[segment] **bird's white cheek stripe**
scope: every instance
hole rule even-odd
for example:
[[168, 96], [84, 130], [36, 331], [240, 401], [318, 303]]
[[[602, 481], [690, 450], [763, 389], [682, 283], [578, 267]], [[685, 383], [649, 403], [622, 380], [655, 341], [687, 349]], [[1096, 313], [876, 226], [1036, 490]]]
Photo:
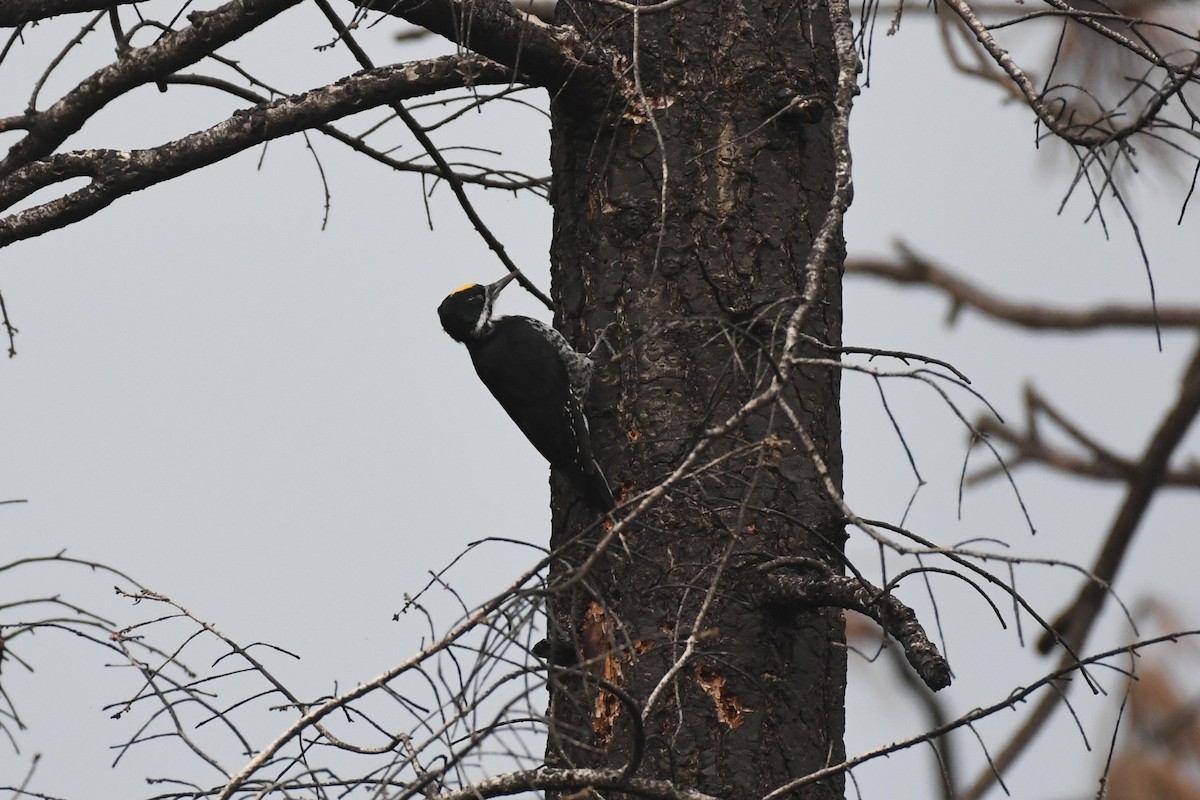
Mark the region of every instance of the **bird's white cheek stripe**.
[[473, 330], [473, 335], [477, 337], [481, 336], [484, 332], [488, 325], [490, 320], [492, 308], [492, 302], [491, 298], [485, 296], [484, 305], [478, 318], [475, 326]]

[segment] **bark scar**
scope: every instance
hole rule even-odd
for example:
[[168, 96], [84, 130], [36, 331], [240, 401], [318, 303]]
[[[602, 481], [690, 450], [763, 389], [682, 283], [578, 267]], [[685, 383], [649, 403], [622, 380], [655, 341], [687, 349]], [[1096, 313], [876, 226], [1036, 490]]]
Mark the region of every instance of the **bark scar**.
[[727, 681], [726, 676], [704, 666], [697, 664], [694, 671], [696, 680], [701, 689], [713, 699], [718, 721], [732, 729], [737, 729], [743, 724], [747, 710], [739, 698], [727, 689]]

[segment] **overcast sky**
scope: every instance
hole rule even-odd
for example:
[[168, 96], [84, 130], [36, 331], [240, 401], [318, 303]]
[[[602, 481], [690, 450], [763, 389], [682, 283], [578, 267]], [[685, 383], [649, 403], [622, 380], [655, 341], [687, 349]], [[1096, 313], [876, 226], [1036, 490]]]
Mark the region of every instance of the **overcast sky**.
[[[19, 333], [18, 356], [0, 366], [0, 498], [29, 501], [0, 507], [4, 560], [61, 551], [116, 566], [244, 641], [270, 641], [303, 656], [300, 665], [279, 664], [300, 694], [316, 695], [369, 678], [419, 647], [420, 625], [391, 621], [404, 599], [474, 539], [494, 535], [545, 544], [549, 517], [545, 465], [477, 382], [465, 351], [441, 332], [434, 310], [444, 295], [464, 282], [495, 280], [504, 270], [470, 230], [444, 187], [424, 203], [419, 179], [390, 173], [320, 136], [313, 137], [332, 196], [324, 231], [324, 190], [311, 154], [297, 136], [125, 199], [87, 221], [0, 252], [0, 287]], [[1080, 196], [1057, 213], [1070, 179], [1071, 160], [1053, 147], [1036, 148], [1030, 114], [991, 87], [951, 74], [930, 21], [908, 16], [898, 37], [876, 36], [869, 87], [858, 100], [852, 120], [856, 196], [846, 228], [851, 255], [888, 255], [897, 239], [1007, 296], [1078, 308], [1103, 301], [1148, 302], [1147, 280], [1128, 226], [1110, 213], [1107, 239]], [[1028, 380], [1119, 453], [1136, 456], [1173, 395], [1192, 337], [1166, 334], [1160, 353], [1150, 332], [1079, 337], [1022, 334], [967, 315], [946, 328], [947, 302], [931, 293], [851, 279], [847, 286], [845, 340], [855, 344], [923, 352], [955, 363], [1008, 419], [1019, 422], [1022, 384]], [[966, 434], [935, 394], [917, 384], [893, 383], [888, 396], [926, 479], [908, 521], [942, 543], [994, 536], [1019, 553], [1089, 562], [1121, 494], [1026, 468], [1015, 475], [1039, 533], [1031, 537], [1010, 488], [999, 483], [967, 492], [960, 521], [955, 503]], [[132, 728], [100, 710], [129, 692], [131, 676], [102, 666], [112, 658], [68, 636], [24, 643], [35, 676], [7, 661], [3, 679], [28, 724], [19, 757], [0, 747], [0, 784], [19, 782], [33, 753], [44, 753], [34, 788], [58, 796], [141, 797], [147, 760], [132, 757], [112, 771], [110, 751]], [[970, 589], [948, 583], [936, 586], [955, 685], [947, 694], [954, 714], [997, 700], [1051, 666], [1023, 649]], [[1174, 607], [1185, 626], [1200, 627], [1194, 495], [1168, 491], [1156, 501], [1118, 584], [1128, 603], [1151, 596]], [[899, 521], [916, 482], [870, 381], [846, 376], [844, 429], [847, 499], [862, 515]], [[1175, 225], [1188, 180], [1167, 164], [1138, 175], [1132, 197], [1162, 303], [1200, 303], [1198, 213]], [[230, 103], [206, 88], [145, 88], [115, 104], [69, 146], [147, 147], [218, 120]], [[329, 39], [316, 10], [303, 5], [232, 51], [283, 89], [301, 92], [354, 69], [342, 51], [313, 52]], [[1079, 696], [1094, 751], [1089, 754], [1068, 719], [1054, 729], [1007, 783], [1017, 798], [1087, 796], [1104, 752], [1109, 705]], [[440, 142], [495, 148], [535, 175], [547, 172], [546, 118], [531, 108], [495, 104], [439, 132]], [[852, 659], [850, 753], [920, 731], [922, 724], [883, 666]], [[519, 266], [546, 288], [550, 210], [537, 198], [474, 192], [481, 212]], [[111, 594], [112, 577], [43, 566], [5, 576], [0, 602], [56, 592], [125, 622], [145, 615]], [[23, 110], [34, 74], [69, 33], [43, 24], [0, 67], [0, 117]], [[492, 544], [464, 560], [449, 576], [470, 601], [481, 601], [535, 559], [534, 551]], [[1017, 573], [1019, 586], [1050, 617], [1078, 588], [1073, 574], [1029, 567]], [[925, 750], [856, 771], [865, 797], [896, 797], [895, 775], [925, 776]], [[395, 47], [386, 22], [362, 33], [379, 63], [442, 50], [440, 41]], [[112, 49], [100, 39], [71, 56], [43, 92], [43, 104]], [[1130, 631], [1110, 612], [1092, 649], [1126, 642]], [[510, 288], [500, 310], [549, 317], [533, 300]], [[1010, 714], [979, 727], [993, 746], [1021, 716]], [[870, 567], [878, 556], [869, 542], [851, 539], [851, 555]], [[973, 776], [982, 755], [964, 739]], [[967, 395], [958, 395], [970, 417], [983, 409]], [[915, 583], [904, 600], [923, 608]]]

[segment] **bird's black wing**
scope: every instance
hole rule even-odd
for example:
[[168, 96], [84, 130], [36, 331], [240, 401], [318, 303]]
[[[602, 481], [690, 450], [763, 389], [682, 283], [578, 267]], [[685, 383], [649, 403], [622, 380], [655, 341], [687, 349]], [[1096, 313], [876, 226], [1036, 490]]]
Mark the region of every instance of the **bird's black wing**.
[[476, 370], [481, 380], [529, 440], [554, 468], [565, 475], [592, 506], [604, 511], [612, 508], [613, 502], [610, 490], [592, 455], [586, 420], [570, 389], [567, 369], [554, 345], [523, 317], [502, 317], [495, 320], [493, 332], [481, 341], [468, 344]]

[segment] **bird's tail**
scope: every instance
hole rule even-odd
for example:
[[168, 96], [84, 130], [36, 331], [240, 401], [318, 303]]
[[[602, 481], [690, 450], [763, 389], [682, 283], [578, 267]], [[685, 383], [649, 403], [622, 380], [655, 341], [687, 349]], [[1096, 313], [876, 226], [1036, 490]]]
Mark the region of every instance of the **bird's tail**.
[[580, 474], [573, 476], [572, 482], [589, 507], [598, 512], [605, 513], [612, 510], [615, 506], [615, 501], [609, 485], [602, 471], [594, 459], [589, 458]]
[[615, 506], [615, 501], [608, 483], [592, 452], [588, 422], [580, 406], [572, 402], [569, 407], [576, 436], [576, 443], [577, 450], [574, 461], [564, 471], [575, 489], [583, 498], [589, 507], [600, 513], [611, 511]]

